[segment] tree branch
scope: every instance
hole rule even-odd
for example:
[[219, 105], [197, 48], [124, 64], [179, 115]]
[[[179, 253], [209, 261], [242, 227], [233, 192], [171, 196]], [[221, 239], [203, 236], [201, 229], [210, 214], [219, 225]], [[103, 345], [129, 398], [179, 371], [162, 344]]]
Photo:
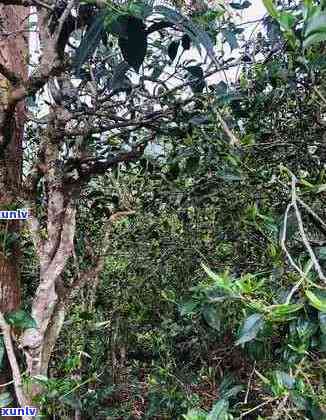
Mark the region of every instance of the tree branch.
[[[12, 340], [10, 331], [10, 327], [7, 323], [2, 313], [0, 311], [0, 327], [3, 334], [3, 338], [8, 357], [13, 377], [15, 391], [18, 402], [22, 408], [28, 405], [28, 401], [26, 397], [22, 388], [22, 379], [18, 363], [16, 357]], [[25, 420], [29, 420], [32, 418], [29, 416], [21, 416]]]

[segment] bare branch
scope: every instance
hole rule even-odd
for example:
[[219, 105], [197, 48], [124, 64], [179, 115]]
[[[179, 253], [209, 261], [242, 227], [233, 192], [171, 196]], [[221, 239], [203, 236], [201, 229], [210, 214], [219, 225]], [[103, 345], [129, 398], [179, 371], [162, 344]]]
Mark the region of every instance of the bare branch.
[[[13, 344], [10, 331], [10, 327], [7, 323], [2, 313], [0, 311], [0, 327], [3, 334], [3, 338], [8, 357], [11, 368], [16, 396], [19, 403], [21, 407], [28, 406], [28, 401], [26, 397], [22, 388], [22, 379], [20, 369], [17, 361]], [[21, 416], [25, 420], [29, 420], [32, 418], [29, 416]]]
[[309, 254], [315, 268], [319, 276], [320, 280], [326, 282], [326, 278], [314, 253], [308, 240], [305, 232], [301, 215], [297, 204], [296, 183], [296, 178], [293, 174], [292, 177], [292, 204], [295, 210], [296, 216], [298, 223], [300, 234], [303, 242]]

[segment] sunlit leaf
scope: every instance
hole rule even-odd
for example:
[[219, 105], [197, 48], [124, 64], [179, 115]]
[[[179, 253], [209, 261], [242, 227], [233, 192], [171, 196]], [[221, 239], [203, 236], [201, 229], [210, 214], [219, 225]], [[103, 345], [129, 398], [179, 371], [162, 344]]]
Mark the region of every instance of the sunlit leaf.
[[263, 0], [263, 3], [265, 7], [272, 18], [273, 17], [275, 19], [277, 18], [279, 13], [274, 4], [273, 0]]
[[326, 312], [326, 293], [320, 290], [316, 290], [313, 292], [310, 290], [306, 290], [305, 293], [309, 301], [310, 305], [322, 312]]
[[269, 307], [270, 315], [271, 315], [273, 320], [278, 321], [283, 321], [288, 320], [293, 318], [292, 314], [300, 310], [304, 306], [301, 304], [281, 304], [277, 305], [274, 305]]

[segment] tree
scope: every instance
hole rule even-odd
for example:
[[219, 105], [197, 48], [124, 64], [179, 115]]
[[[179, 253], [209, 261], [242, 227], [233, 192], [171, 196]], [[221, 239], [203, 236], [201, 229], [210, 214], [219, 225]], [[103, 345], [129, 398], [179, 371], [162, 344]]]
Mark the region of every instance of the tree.
[[[2, 122], [5, 127], [1, 134], [1, 143], [9, 146], [1, 148], [0, 203], [1, 209], [14, 207], [20, 194], [22, 175], [23, 135], [25, 116], [25, 102], [21, 101], [13, 111], [6, 115], [4, 111], [8, 105], [7, 101], [10, 87], [10, 81], [1, 72], [0, 77], [0, 110]], [[27, 78], [27, 72], [28, 40], [26, 26], [29, 9], [18, 7], [1, 5], [0, 13], [1, 25], [0, 45], [1, 49], [0, 58], [0, 66], [4, 71], [5, 67], [9, 72], [6, 76], [16, 75], [24, 80]], [[17, 238], [19, 230], [19, 222], [15, 221], [2, 222], [0, 233], [2, 245], [0, 257], [0, 306], [1, 312], [13, 311], [19, 307], [21, 294], [20, 287], [20, 250]], [[10, 377], [5, 373], [1, 379], [2, 384], [8, 382]]]
[[[28, 228], [39, 263], [39, 279], [31, 305], [31, 317], [21, 311], [1, 316], [4, 339], [12, 370], [18, 402], [24, 406], [41, 388], [33, 381], [31, 391], [21, 390], [22, 379], [14, 352], [8, 323], [14, 325], [20, 332], [16, 337], [25, 357], [29, 376], [46, 375], [53, 348], [61, 329], [65, 314], [75, 293], [85, 284], [93, 284], [102, 269], [109, 242], [112, 224], [118, 219], [132, 214], [135, 210], [127, 206], [108, 216], [103, 237], [97, 245], [88, 265], [82, 271], [78, 271], [78, 255], [73, 251], [78, 217], [78, 203], [86, 187], [93, 178], [115, 170], [121, 165], [127, 166], [141, 158], [146, 148], [152, 143], [159, 147], [159, 138], [175, 131], [176, 138], [187, 135], [187, 123], [184, 130], [173, 126], [174, 120], [189, 107], [196, 105], [197, 98], [205, 89], [205, 78], [224, 66], [215, 59], [211, 38], [196, 24], [172, 7], [144, 3], [108, 4], [97, 0], [94, 4], [80, 5], [72, 1], [68, 3], [42, 3], [31, 1], [5, 0], [4, 5], [36, 6], [40, 41], [42, 51], [39, 63], [27, 79], [6, 62], [1, 64], [0, 71], [7, 86], [0, 127], [3, 158], [1, 168], [8, 178], [4, 186], [20, 180], [20, 164], [12, 174], [8, 165], [11, 150], [15, 151], [14, 157], [21, 161], [21, 136], [13, 135], [12, 125], [15, 114], [22, 109], [23, 100], [48, 91], [51, 99], [45, 99], [46, 115], [41, 118], [36, 114], [28, 121], [26, 141], [28, 153], [24, 175], [23, 188], [16, 188], [3, 202], [8, 206], [14, 200], [29, 208]], [[181, 55], [192, 46], [199, 50], [204, 47], [210, 60], [204, 64], [190, 65]], [[64, 275], [65, 268], [74, 259], [74, 273], [68, 282]], [[223, 129], [232, 143], [238, 141], [218, 114]]]

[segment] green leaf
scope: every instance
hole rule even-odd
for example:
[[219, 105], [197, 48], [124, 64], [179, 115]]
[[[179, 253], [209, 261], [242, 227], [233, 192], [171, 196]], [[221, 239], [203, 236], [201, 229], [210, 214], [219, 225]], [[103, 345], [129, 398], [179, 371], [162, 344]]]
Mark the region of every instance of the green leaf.
[[288, 389], [292, 389], [294, 387], [295, 383], [295, 379], [291, 376], [285, 372], [281, 371], [275, 371], [275, 376], [277, 380], [278, 384]]
[[73, 66], [77, 74], [79, 74], [82, 66], [93, 54], [98, 46], [103, 34], [105, 30], [105, 26], [104, 25], [107, 12], [100, 12], [94, 20], [93, 24], [92, 24], [83, 37], [79, 46], [76, 51], [76, 53], [73, 62]]
[[237, 10], [242, 10], [250, 7], [251, 6], [251, 2], [247, 0], [238, 3], [232, 2], [228, 4], [233, 8]]
[[291, 30], [294, 25], [296, 20], [294, 16], [290, 13], [286, 12], [281, 12], [278, 17], [278, 20], [282, 29], [287, 30], [285, 31]]
[[304, 32], [304, 36], [303, 47], [307, 48], [312, 45], [320, 42], [326, 40], [326, 12], [317, 11], [317, 13], [315, 13], [307, 20], [306, 27]]
[[324, 12], [325, 13], [320, 13], [316, 14], [311, 18], [307, 21], [306, 27], [304, 33], [305, 37], [312, 35], [313, 33], [326, 32], [326, 13]]
[[279, 13], [274, 4], [272, 0], [263, 0], [263, 3], [266, 9], [272, 18], [277, 19], [279, 14]]
[[5, 318], [8, 323], [9, 324], [21, 329], [36, 328], [37, 328], [37, 326], [36, 321], [32, 318], [30, 314], [23, 310], [16, 310], [5, 315]]
[[217, 331], [220, 331], [221, 323], [221, 318], [222, 314], [221, 312], [221, 308], [216, 305], [208, 304], [209, 305], [205, 305], [202, 311], [202, 313], [203, 317], [209, 326]]
[[168, 55], [171, 61], [173, 62], [177, 55], [178, 50], [180, 43], [179, 41], [172, 41], [169, 46], [168, 49]]
[[221, 399], [213, 406], [209, 414], [207, 415], [206, 420], [227, 420], [228, 410], [229, 406], [229, 402], [225, 399]]
[[2, 392], [4, 393], [0, 393], [0, 408], [8, 407], [13, 401], [13, 399], [10, 393], [8, 392]]
[[224, 37], [226, 41], [229, 45], [231, 50], [232, 51], [237, 48], [238, 48], [239, 45], [238, 44], [237, 38], [234, 32], [235, 31], [229, 30], [225, 30], [222, 32]]
[[274, 305], [269, 307], [270, 313], [272, 317], [273, 320], [278, 321], [283, 321], [288, 320], [293, 318], [292, 314], [302, 309], [303, 305], [301, 304], [281, 304], [277, 305]]
[[146, 55], [147, 49], [147, 37], [143, 21], [139, 19], [132, 16], [128, 16], [127, 34], [126, 32], [127, 37], [119, 37], [119, 45], [123, 56], [126, 62], [137, 72], [142, 64]]
[[264, 325], [264, 319], [262, 314], [256, 313], [247, 318], [244, 323], [244, 324], [240, 333], [240, 337], [236, 342], [235, 344], [238, 345], [243, 344], [256, 338], [257, 335]]
[[326, 40], [326, 33], [322, 32], [318, 33], [315, 33], [307, 37], [303, 42], [303, 48], [305, 49], [315, 44], [317, 44], [321, 42]]
[[326, 300], [325, 291], [323, 294], [323, 291], [319, 290], [315, 290], [315, 292], [309, 291], [311, 290], [306, 290], [305, 293], [309, 301], [310, 305], [314, 307], [320, 311], [324, 313], [326, 312]]
[[182, 46], [184, 50], [189, 50], [191, 46], [191, 40], [189, 36], [190, 35], [184, 34], [186, 35], [183, 35], [182, 39], [181, 43], [182, 41]]
[[186, 69], [191, 75], [199, 79], [202, 78], [203, 78], [204, 74], [203, 69], [198, 65], [194, 66], [188, 66]]
[[186, 415], [182, 415], [185, 420], [207, 420], [207, 416], [206, 418], [207, 413], [204, 410], [200, 409], [191, 409]]
[[198, 306], [198, 301], [192, 300], [185, 302], [179, 306], [180, 315], [183, 316], [189, 315], [195, 313]]

